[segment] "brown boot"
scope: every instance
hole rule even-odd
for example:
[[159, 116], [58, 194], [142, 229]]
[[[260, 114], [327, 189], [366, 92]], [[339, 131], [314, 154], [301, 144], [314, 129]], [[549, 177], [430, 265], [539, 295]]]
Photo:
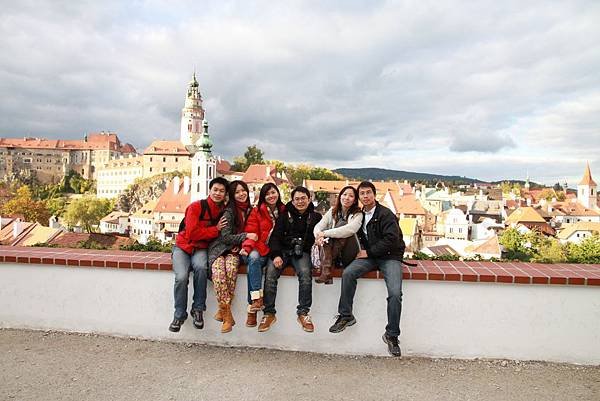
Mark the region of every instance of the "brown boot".
[[277, 320], [275, 314], [273, 314], [265, 313], [263, 317], [259, 326], [258, 329], [259, 332], [265, 332], [269, 330], [270, 328], [276, 321]]
[[246, 326], [249, 327], [256, 327], [257, 325], [257, 312], [248, 312], [247, 315]]
[[256, 312], [255, 313], [263, 310], [264, 308], [264, 304], [263, 299], [262, 297], [252, 301], [252, 303], [249, 308], [249, 311], [254, 312]]
[[331, 267], [329, 266], [324, 266], [324, 264], [321, 268], [321, 274], [319, 277], [315, 278], [315, 282], [318, 283], [329, 284], [333, 284], [333, 280], [331, 274]]
[[221, 330], [222, 333], [226, 333], [231, 332], [233, 327], [235, 324], [231, 310], [231, 305], [229, 304], [224, 304], [225, 306], [223, 310], [223, 322]]
[[218, 309], [214, 316], [214, 319], [220, 322], [223, 322], [223, 312], [225, 304], [221, 304], [221, 302], [218, 306]]

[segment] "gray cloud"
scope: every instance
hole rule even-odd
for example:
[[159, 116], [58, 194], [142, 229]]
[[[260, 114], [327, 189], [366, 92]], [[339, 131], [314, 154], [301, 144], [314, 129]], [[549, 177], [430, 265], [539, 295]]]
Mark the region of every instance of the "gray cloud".
[[[483, 178], [503, 177], [509, 171], [515, 174], [548, 157], [561, 160], [560, 175], [579, 175], [574, 158], [594, 160], [599, 150], [600, 72], [600, 6], [594, 1], [475, 2], [469, 3], [370, 1], [296, 1], [279, 4], [264, 1], [146, 2], [123, 5], [119, 2], [5, 2], [0, 22], [0, 136], [81, 137], [85, 132], [110, 129], [142, 150], [155, 138], [178, 139], [180, 112], [191, 70], [196, 67], [217, 153], [230, 158], [256, 142], [270, 158], [329, 166], [375, 166], [458, 174], [465, 165], [465, 175], [482, 174]], [[502, 172], [488, 168], [504, 158], [507, 151], [513, 158]], [[440, 164], [439, 160], [476, 160], [470, 164]]]

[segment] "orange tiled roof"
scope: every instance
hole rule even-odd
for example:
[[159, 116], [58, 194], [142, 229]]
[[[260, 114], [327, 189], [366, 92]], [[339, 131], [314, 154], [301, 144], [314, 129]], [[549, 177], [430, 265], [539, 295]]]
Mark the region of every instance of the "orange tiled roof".
[[76, 248], [80, 242], [92, 241], [111, 249], [119, 249], [121, 245], [131, 245], [136, 241], [128, 237], [111, 234], [85, 233], [64, 232], [59, 235], [48, 242], [49, 245], [56, 245], [60, 247], [71, 248]]
[[123, 153], [136, 153], [135, 148], [130, 144], [121, 145], [120, 141], [115, 133], [91, 133], [86, 136], [86, 139], [78, 140], [60, 140], [41, 138], [23, 137], [25, 138], [0, 138], [0, 147], [11, 147], [37, 149], [70, 150], [112, 150], [119, 151]]
[[594, 210], [587, 208], [578, 202], [566, 201], [564, 202], [557, 202], [552, 204], [552, 207], [557, 210], [568, 216], [600, 216], [600, 213]]
[[278, 171], [274, 165], [254, 164], [249, 166], [245, 173], [242, 179], [245, 182], [249, 184], [254, 183], [268, 183], [270, 182], [279, 185], [288, 181], [288, 180], [284, 173], [284, 178], [278, 177]]
[[157, 154], [180, 155], [190, 155], [190, 153], [185, 147], [179, 140], [171, 141], [159, 140], [155, 140], [145, 149], [143, 153], [144, 155], [151, 154]]
[[175, 180], [172, 180], [158, 200], [157, 204], [154, 208], [154, 212], [165, 213], [184, 213], [186, 208], [191, 203], [191, 195], [190, 188], [187, 193], [184, 193], [184, 181], [182, 178], [175, 194], [174, 191]]
[[529, 207], [521, 207], [517, 209], [512, 213], [510, 214], [506, 220], [506, 224], [527, 222], [545, 223], [545, 219], [538, 213], [536, 211], [533, 207]]
[[400, 196], [398, 192], [388, 191], [391, 197], [395, 209], [398, 214], [413, 215], [426, 215], [426, 212], [419, 201], [416, 198], [414, 194], [410, 194], [402, 196]]

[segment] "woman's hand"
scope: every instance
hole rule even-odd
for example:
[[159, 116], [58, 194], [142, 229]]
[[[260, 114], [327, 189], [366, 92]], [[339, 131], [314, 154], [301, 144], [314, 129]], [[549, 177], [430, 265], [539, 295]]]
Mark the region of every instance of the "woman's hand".
[[220, 231], [225, 227], [227, 226], [227, 219], [223, 215], [219, 220], [216, 226], [218, 231]]
[[273, 259], [273, 263], [275, 268], [279, 269], [283, 267], [283, 259], [280, 257], [278, 256]]
[[239, 255], [244, 256], [248, 256], [248, 252], [246, 250], [242, 248], [239, 252]]
[[255, 233], [246, 233], [246, 239], [250, 239], [256, 241], [258, 240], [258, 235]]

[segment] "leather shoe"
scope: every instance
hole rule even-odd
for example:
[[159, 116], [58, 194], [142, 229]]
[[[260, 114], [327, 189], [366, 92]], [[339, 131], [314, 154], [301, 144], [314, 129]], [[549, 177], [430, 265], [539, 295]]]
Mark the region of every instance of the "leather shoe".
[[202, 329], [204, 327], [203, 312], [200, 310], [195, 309], [197, 310], [192, 310], [191, 313], [193, 319], [193, 323], [194, 327], [198, 329]]
[[314, 325], [309, 314], [301, 314], [297, 316], [297, 320], [301, 326], [304, 331], [309, 332], [313, 332], [314, 330]]
[[265, 332], [269, 330], [270, 328], [276, 321], [277, 320], [275, 314], [266, 313], [263, 317], [259, 325], [258, 330], [260, 332]]
[[383, 341], [388, 345], [388, 350], [391, 355], [396, 357], [400, 357], [401, 355], [401, 351], [398, 340], [398, 337], [388, 336], [385, 332], [382, 337]]

